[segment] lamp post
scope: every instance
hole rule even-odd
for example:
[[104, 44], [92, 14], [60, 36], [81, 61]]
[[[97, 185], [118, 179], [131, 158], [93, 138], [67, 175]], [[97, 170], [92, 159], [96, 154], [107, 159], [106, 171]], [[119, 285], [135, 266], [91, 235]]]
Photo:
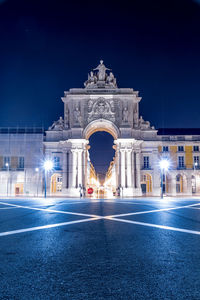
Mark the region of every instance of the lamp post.
[[7, 161], [5, 165], [7, 168], [7, 198], [8, 196], [8, 189], [9, 175], [9, 164]]
[[166, 159], [162, 159], [159, 164], [160, 165], [161, 173], [161, 199], [163, 199], [163, 177], [165, 174], [165, 173], [169, 168], [169, 161]]
[[45, 191], [44, 196], [46, 199], [47, 191], [46, 192], [47, 185], [47, 181], [46, 183], [47, 177], [46, 179], [47, 175], [47, 172], [51, 171], [53, 168], [53, 162], [50, 160], [45, 160], [43, 165], [44, 171], [44, 177]]

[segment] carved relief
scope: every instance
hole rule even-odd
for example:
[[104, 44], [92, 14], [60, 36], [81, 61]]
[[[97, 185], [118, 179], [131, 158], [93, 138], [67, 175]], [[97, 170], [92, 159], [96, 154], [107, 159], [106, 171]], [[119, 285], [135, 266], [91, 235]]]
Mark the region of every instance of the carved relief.
[[74, 123], [80, 125], [82, 124], [82, 119], [80, 110], [78, 106], [76, 106], [74, 110]]
[[115, 111], [114, 104], [112, 100], [108, 102], [102, 97], [100, 98], [94, 102], [93, 103], [90, 99], [88, 102], [88, 123], [94, 120], [102, 118], [107, 119], [113, 122], [115, 122]]
[[122, 120], [125, 124], [126, 123], [128, 122], [129, 113], [127, 107], [126, 107], [123, 109]]

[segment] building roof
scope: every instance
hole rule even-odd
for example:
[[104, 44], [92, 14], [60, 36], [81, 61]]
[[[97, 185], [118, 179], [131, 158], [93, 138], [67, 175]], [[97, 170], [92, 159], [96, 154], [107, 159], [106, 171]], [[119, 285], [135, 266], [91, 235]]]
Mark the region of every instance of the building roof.
[[200, 128], [159, 128], [157, 134], [160, 135], [200, 135]]
[[23, 128], [17, 127], [0, 127], [0, 134], [26, 134], [24, 133], [29, 134], [44, 134], [44, 128], [32, 127]]

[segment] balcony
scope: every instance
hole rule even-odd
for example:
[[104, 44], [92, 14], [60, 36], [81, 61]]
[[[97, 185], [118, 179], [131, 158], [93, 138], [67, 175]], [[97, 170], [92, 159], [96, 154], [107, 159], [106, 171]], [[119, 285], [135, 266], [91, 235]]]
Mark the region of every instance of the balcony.
[[185, 170], [186, 168], [186, 166], [177, 166], [177, 170]]
[[152, 170], [151, 166], [142, 166], [141, 170]]

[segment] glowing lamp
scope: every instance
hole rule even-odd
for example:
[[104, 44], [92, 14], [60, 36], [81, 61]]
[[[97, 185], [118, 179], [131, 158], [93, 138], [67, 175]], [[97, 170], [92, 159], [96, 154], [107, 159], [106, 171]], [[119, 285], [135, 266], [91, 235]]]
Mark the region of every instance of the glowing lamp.
[[50, 160], [46, 160], [43, 165], [43, 166], [45, 170], [45, 171], [49, 171], [53, 169], [53, 162]]
[[168, 170], [169, 166], [169, 161], [166, 159], [162, 159], [159, 164], [160, 165], [160, 169], [165, 170], [165, 171]]

